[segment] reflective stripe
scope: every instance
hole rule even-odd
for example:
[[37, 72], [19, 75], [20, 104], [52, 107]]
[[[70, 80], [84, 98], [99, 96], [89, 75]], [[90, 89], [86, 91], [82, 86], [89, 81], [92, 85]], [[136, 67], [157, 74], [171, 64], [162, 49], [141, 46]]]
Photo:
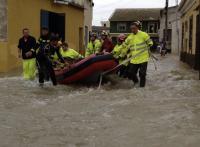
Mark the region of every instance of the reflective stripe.
[[147, 46], [143, 47], [137, 48], [130, 48], [131, 51], [137, 51], [147, 48]]
[[149, 39], [145, 42], [149, 43], [152, 42], [152, 41], [153, 40]]
[[136, 51], [138, 51], [146, 48], [147, 49], [146, 45], [145, 47], [137, 48]]
[[141, 43], [135, 45], [138, 46], [146, 45], [146, 42], [143, 42]]

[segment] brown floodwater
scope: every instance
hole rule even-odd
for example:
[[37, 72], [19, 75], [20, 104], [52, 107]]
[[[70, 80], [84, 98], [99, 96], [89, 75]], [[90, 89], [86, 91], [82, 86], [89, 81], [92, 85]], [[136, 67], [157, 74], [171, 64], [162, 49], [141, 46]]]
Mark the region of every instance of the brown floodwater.
[[147, 87], [143, 89], [139, 88], [133, 88], [132, 82], [125, 79], [121, 79], [114, 75], [109, 76], [110, 81], [103, 85], [100, 90], [95, 86], [88, 87], [81, 85], [66, 86], [60, 85], [54, 88], [50, 83], [46, 83], [43, 88], [39, 87], [37, 81], [24, 81], [22, 77], [14, 72], [9, 75], [5, 74], [1, 75], [0, 82], [0, 147], [199, 147], [200, 141], [200, 82], [198, 79], [198, 72], [195, 72], [186, 65], [178, 61], [177, 57], [172, 55], [162, 58], [157, 64], [159, 69], [155, 71], [152, 61], [149, 65]]

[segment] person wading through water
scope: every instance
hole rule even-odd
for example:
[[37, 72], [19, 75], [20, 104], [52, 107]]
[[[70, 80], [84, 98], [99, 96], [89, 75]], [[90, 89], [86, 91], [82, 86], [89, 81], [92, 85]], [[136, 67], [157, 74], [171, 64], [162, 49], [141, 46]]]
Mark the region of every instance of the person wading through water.
[[131, 24], [131, 32], [132, 32], [125, 41], [124, 46], [125, 47], [127, 48], [127, 57], [130, 58], [136, 55], [141, 52], [143, 52], [131, 60], [129, 66], [128, 73], [129, 77], [134, 83], [134, 85], [138, 83], [139, 81], [138, 77], [137, 76], [138, 71], [139, 71], [140, 83], [140, 87], [145, 87], [146, 83], [146, 77], [148, 62], [150, 57], [149, 53], [149, 49], [153, 44], [153, 43], [148, 34], [140, 30], [141, 25], [138, 21]]
[[43, 86], [44, 82], [45, 75], [45, 71], [47, 70], [54, 86], [58, 85], [57, 84], [53, 67], [53, 60], [55, 56], [55, 53], [58, 57], [58, 60], [63, 63], [65, 62], [62, 56], [59, 51], [59, 47], [58, 44], [59, 38], [55, 36], [51, 36], [50, 43], [49, 43], [43, 48], [39, 48], [39, 50], [37, 54], [37, 60], [39, 65], [38, 66], [39, 76], [39, 80], [40, 86]]
[[[37, 48], [44, 48], [46, 45], [50, 43], [50, 38], [49, 29], [47, 27], [43, 27], [41, 30], [41, 35], [39, 39], [38, 38]], [[39, 73], [44, 72], [45, 80], [48, 81], [49, 81], [49, 74], [47, 69], [45, 68], [47, 67], [43, 67], [41, 68], [37, 68], [40, 70], [45, 70], [43, 71], [39, 71]]]
[[24, 37], [20, 38], [18, 45], [18, 56], [23, 59], [23, 75], [24, 79], [29, 80], [34, 80], [36, 75], [36, 39], [33, 37], [29, 35], [29, 30], [30, 29], [27, 28], [23, 29], [23, 36]]

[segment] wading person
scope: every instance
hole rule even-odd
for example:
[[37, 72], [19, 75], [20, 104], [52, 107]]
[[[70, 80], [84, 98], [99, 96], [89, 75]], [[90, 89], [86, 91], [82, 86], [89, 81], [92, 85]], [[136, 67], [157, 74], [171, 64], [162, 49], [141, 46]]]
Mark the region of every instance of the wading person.
[[87, 57], [93, 54], [98, 54], [100, 52], [102, 44], [101, 44], [100, 40], [97, 39], [97, 34], [96, 33], [92, 33], [90, 39], [90, 41], [87, 46], [85, 57]]
[[[124, 48], [123, 44], [126, 38], [127, 37], [123, 34], [121, 34], [118, 36], [118, 40], [117, 43], [112, 52], [114, 58], [118, 60], [117, 61], [119, 62], [120, 65], [126, 58], [126, 48]], [[120, 77], [127, 77], [127, 64], [125, 64], [121, 66], [119, 70], [119, 72], [118, 72]]]
[[23, 75], [24, 79], [29, 80], [33, 80], [35, 79], [36, 71], [36, 40], [35, 38], [29, 35], [29, 29], [25, 28], [24, 30], [23, 28], [23, 36], [19, 41], [18, 48], [18, 52], [19, 58], [22, 58], [23, 60]]
[[102, 42], [101, 52], [106, 52], [111, 53], [113, 49], [114, 46], [110, 38], [109, 37], [107, 32], [105, 31], [103, 31], [101, 35], [102, 41]]
[[[48, 44], [50, 43], [50, 39], [49, 30], [47, 27], [43, 27], [41, 30], [41, 35], [39, 39], [38, 40], [38, 48], [43, 48]], [[43, 71], [45, 75], [45, 80], [48, 81], [49, 81], [49, 74], [47, 69], [44, 68], [46, 67], [41, 68], [45, 71]]]
[[59, 39], [55, 36], [52, 36], [50, 40], [50, 43], [48, 44], [43, 48], [39, 48], [39, 50], [37, 55], [37, 59], [39, 66], [38, 64], [39, 78], [39, 82], [42, 87], [44, 83], [45, 73], [47, 69], [47, 71], [51, 79], [54, 86], [57, 85], [57, 81], [56, 80], [54, 71], [53, 66], [54, 59], [55, 55], [59, 58], [57, 59], [61, 61], [60, 62], [64, 63], [64, 60], [62, 56], [59, 51], [59, 48], [58, 43]]
[[125, 46], [127, 47], [128, 55], [128, 57], [134, 57], [130, 62], [129, 68], [128, 70], [129, 78], [131, 78], [136, 85], [139, 81], [138, 77], [137, 76], [138, 71], [139, 71], [140, 83], [140, 87], [145, 87], [146, 81], [146, 75], [148, 62], [150, 57], [149, 53], [149, 49], [153, 44], [153, 43], [148, 34], [139, 30], [140, 26], [141, 26], [139, 22], [134, 22], [133, 24], [132, 22], [131, 29], [132, 33], [129, 35], [125, 42]]

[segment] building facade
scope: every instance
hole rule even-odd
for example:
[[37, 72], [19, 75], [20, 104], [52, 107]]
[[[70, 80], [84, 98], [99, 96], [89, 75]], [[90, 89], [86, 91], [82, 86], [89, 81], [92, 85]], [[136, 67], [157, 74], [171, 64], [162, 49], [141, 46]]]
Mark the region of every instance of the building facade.
[[181, 42], [181, 61], [188, 63], [192, 68], [196, 69], [200, 69], [200, 42], [199, 44], [200, 39], [200, 35], [199, 31], [200, 29], [199, 18], [200, 4], [199, 0], [182, 0], [179, 7], [179, 11], [181, 14], [181, 24], [182, 32], [181, 30], [182, 35]]
[[[180, 13], [178, 11], [178, 6], [173, 6], [175, 7], [169, 7], [168, 10], [168, 20], [167, 41], [167, 46], [166, 46], [168, 50], [172, 52], [174, 54], [179, 54], [181, 45], [181, 32], [180, 17]], [[164, 9], [160, 11], [160, 23], [159, 36], [159, 40], [161, 43], [164, 39], [165, 25], [165, 20], [166, 16], [165, 13], [165, 9]]]
[[84, 9], [85, 7], [84, 12], [84, 19], [85, 17], [84, 22], [84, 40], [85, 38], [84, 43], [85, 49], [89, 41], [89, 36], [92, 30], [92, 26], [93, 14], [93, 9], [94, 5], [93, 0], [84, 0]]
[[65, 0], [64, 1], [58, 0], [59, 1], [53, 0], [22, 0], [18, 1], [14, 0], [0, 0], [0, 18], [4, 18], [0, 22], [0, 72], [6, 72], [10, 70], [18, 67], [21, 65], [21, 61], [18, 57], [17, 46], [18, 40], [22, 35], [22, 29], [26, 27], [30, 29], [31, 35], [37, 38], [40, 36], [40, 29], [45, 26], [49, 28], [51, 32], [59, 33], [63, 40], [67, 41], [71, 47], [79, 51], [83, 48], [84, 32], [84, 7], [81, 3], [74, 1], [70, 2]]
[[110, 21], [110, 33], [114, 43], [115, 42], [117, 41], [117, 36], [122, 33], [126, 34], [130, 34], [131, 32], [131, 28], [130, 30], [131, 23], [135, 21], [139, 21], [142, 23], [142, 27], [141, 30], [146, 32], [149, 33], [149, 34], [154, 41], [154, 42], [158, 42], [158, 30], [160, 25], [159, 21], [160, 15], [160, 10], [162, 9], [146, 9], [141, 8], [137, 9], [116, 9], [109, 19]]

